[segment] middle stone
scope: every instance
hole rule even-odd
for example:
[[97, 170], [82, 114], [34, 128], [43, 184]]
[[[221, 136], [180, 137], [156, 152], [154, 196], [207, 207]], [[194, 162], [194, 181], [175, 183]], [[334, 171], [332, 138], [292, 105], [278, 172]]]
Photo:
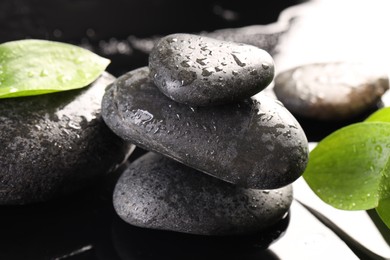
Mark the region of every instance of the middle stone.
[[163, 95], [150, 79], [148, 67], [143, 67], [125, 74], [117, 79], [106, 91], [102, 104], [102, 115], [107, 125], [119, 136], [144, 149], [157, 152], [191, 167], [231, 183], [249, 188], [260, 189], [272, 189], [282, 187], [295, 181], [303, 172], [307, 164], [308, 154], [306, 135], [300, 125], [287, 109], [280, 102], [260, 94], [233, 104], [216, 106], [212, 108], [206, 107], [193, 107], [178, 103]]
[[266, 51], [251, 45], [222, 41], [202, 36], [190, 34], [173, 34], [164, 37], [159, 41], [150, 54], [149, 59], [149, 67], [155, 84], [164, 94], [177, 102], [195, 106], [219, 105], [242, 100], [258, 93], [270, 84], [274, 76], [274, 63], [272, 58]]

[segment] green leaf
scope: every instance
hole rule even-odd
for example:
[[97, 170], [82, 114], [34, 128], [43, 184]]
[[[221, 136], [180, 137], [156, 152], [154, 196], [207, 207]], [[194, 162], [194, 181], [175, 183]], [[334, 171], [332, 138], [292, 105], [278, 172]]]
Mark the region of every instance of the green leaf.
[[5, 98], [32, 95], [36, 95], [53, 92], [63, 91], [85, 87], [95, 80], [106, 68], [111, 61], [101, 57], [86, 49], [69, 44], [43, 40], [27, 39], [29, 40], [23, 40], [8, 42], [0, 44], [0, 98]]
[[369, 116], [365, 121], [366, 122], [390, 122], [390, 107], [386, 107], [378, 110]]
[[334, 132], [321, 141], [312, 151], [309, 156], [309, 161], [303, 176], [306, 181], [311, 188], [322, 200], [336, 208], [347, 210], [365, 210], [373, 208], [377, 208], [378, 213], [388, 226], [390, 226], [390, 183], [389, 179], [390, 163], [390, 122], [371, 122], [358, 123], [347, 126]]
[[377, 207], [376, 210], [378, 214], [387, 226], [390, 228], [390, 177], [389, 170], [390, 172], [389, 166], [386, 172], [385, 170], [384, 172], [380, 182], [379, 191], [379, 195], [380, 199]]
[[390, 208], [390, 198], [385, 199], [381, 200], [376, 210], [378, 214], [382, 220], [387, 226], [389, 229], [390, 227], [390, 212], [389, 214]]

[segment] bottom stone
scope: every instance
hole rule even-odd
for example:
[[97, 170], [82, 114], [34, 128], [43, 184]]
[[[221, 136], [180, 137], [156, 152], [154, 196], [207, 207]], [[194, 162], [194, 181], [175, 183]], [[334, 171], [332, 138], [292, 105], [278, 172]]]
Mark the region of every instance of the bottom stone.
[[173, 231], [185, 233], [207, 235], [227, 235], [252, 234], [265, 229], [278, 222], [287, 214], [292, 202], [292, 189], [291, 185], [276, 190], [264, 190], [246, 189], [220, 180], [195, 170], [156, 153], [148, 152], [130, 165], [123, 173], [119, 179], [114, 191], [113, 201], [116, 212], [126, 222], [136, 226], [147, 228]]

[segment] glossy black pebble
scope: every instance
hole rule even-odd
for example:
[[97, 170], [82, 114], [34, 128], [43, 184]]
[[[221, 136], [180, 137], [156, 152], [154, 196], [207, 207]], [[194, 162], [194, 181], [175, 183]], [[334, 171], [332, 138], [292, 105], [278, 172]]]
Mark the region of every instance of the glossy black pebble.
[[121, 76], [113, 83], [104, 96], [102, 104], [102, 115], [108, 126], [117, 134], [124, 139], [146, 150], [158, 152], [183, 163], [193, 168], [229, 182], [248, 188], [269, 189], [282, 187], [293, 182], [302, 174], [306, 166], [308, 156], [307, 141], [304, 131], [288, 110], [283, 107], [280, 102], [268, 97], [259, 95], [237, 103], [212, 107], [192, 107], [175, 102], [162, 94], [149, 78], [149, 71], [146, 66]]
[[255, 233], [276, 223], [287, 213], [292, 201], [292, 189], [291, 185], [275, 190], [258, 190], [242, 188], [201, 173], [195, 170], [159, 154], [149, 152], [136, 160], [120, 177], [114, 191], [113, 201], [116, 212], [125, 221], [133, 225], [141, 227], [204, 235], [226, 235]]
[[112, 170], [126, 158], [134, 146], [117, 137], [105, 124], [101, 117], [101, 102], [105, 87], [116, 78], [107, 73], [105, 73], [88, 87], [82, 89], [37, 96], [3, 99], [0, 100], [0, 204], [23, 204], [44, 201], [76, 191], [88, 185], [96, 179]]
[[274, 63], [272, 57], [265, 51], [255, 46], [232, 42], [223, 41], [203, 36], [188, 34], [172, 34], [161, 39], [153, 49], [149, 57], [149, 66], [154, 82], [164, 94], [177, 102], [195, 106], [218, 105], [242, 100], [248, 98], [264, 89], [274, 78]]

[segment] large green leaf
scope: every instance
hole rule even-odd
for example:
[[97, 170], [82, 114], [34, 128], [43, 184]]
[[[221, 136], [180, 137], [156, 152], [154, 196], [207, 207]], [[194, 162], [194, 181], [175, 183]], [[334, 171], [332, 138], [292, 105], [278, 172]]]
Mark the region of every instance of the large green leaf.
[[337, 208], [347, 210], [364, 210], [373, 208], [377, 208], [378, 213], [390, 228], [390, 184], [389, 180], [390, 162], [390, 122], [368, 122], [353, 124], [340, 129], [334, 132], [321, 141], [310, 154], [308, 164], [303, 176], [306, 181], [313, 191], [325, 202]]
[[95, 80], [106, 68], [110, 62], [108, 59], [101, 57], [86, 49], [73, 45], [64, 43], [42, 40], [27, 39], [29, 40], [23, 40], [8, 42], [0, 44], [0, 98], [4, 98], [30, 95], [34, 95], [67, 90], [81, 88], [86, 86]]

